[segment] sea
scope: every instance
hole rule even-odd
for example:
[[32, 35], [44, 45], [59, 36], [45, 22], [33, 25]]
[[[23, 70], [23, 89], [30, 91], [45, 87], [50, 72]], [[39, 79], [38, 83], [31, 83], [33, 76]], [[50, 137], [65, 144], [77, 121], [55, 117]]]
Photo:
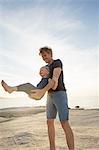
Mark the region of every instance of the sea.
[[[7, 97], [3, 98], [1, 96], [0, 101], [0, 109], [14, 107], [32, 107], [41, 106], [45, 106], [46, 104], [46, 100], [45, 96], [43, 99], [36, 101], [38, 100], [34, 100], [27, 97], [23, 97], [11, 98], [5, 98]], [[68, 98], [68, 104], [69, 108], [75, 108], [77, 106], [81, 107], [79, 108], [92, 109], [99, 109], [99, 96], [93, 96], [89, 97], [82, 97]]]

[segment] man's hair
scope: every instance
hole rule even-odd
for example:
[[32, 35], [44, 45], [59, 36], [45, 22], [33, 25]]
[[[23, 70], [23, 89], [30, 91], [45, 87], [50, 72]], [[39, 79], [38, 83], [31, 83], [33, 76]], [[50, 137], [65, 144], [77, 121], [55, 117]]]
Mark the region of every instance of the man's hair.
[[52, 49], [48, 47], [43, 47], [39, 49], [39, 54], [40, 56], [43, 52], [47, 52], [49, 55], [50, 53], [52, 57]]

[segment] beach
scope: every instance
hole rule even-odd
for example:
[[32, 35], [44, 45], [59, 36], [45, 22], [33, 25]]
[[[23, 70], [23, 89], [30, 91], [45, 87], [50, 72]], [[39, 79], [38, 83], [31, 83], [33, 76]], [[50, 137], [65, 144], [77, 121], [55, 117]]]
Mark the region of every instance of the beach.
[[[47, 131], [46, 118], [45, 107], [41, 106], [43, 107], [30, 107], [10, 108], [0, 109], [0, 150], [49, 150], [49, 144]], [[73, 129], [75, 140], [75, 150], [98, 150], [99, 148], [99, 109], [70, 109], [70, 117], [69, 121], [72, 129]], [[55, 121], [56, 139], [56, 150], [68, 150], [67, 145], [65, 139], [64, 133], [59, 122], [58, 117]]]

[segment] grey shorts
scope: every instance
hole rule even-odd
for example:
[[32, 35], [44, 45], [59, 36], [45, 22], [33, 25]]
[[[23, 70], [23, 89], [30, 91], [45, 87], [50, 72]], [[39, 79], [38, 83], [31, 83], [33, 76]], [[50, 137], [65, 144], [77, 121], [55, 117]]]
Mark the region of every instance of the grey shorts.
[[55, 91], [57, 92], [48, 93], [47, 98], [47, 103], [46, 107], [47, 105], [46, 109], [47, 119], [55, 119], [57, 114], [57, 111], [59, 116], [60, 121], [67, 121], [69, 118], [69, 113], [68, 104], [68, 100], [67, 96], [66, 91]]
[[18, 85], [17, 87], [17, 91], [26, 92], [24, 93], [31, 94], [31, 90], [37, 89], [35, 86], [29, 83], [25, 83], [25, 84]]

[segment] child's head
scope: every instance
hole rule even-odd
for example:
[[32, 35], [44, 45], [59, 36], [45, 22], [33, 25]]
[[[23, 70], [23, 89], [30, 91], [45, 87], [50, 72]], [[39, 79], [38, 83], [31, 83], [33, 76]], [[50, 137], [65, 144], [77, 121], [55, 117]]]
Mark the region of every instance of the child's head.
[[49, 73], [49, 67], [48, 66], [44, 66], [40, 68], [40, 72], [39, 73], [41, 77], [48, 77]]

